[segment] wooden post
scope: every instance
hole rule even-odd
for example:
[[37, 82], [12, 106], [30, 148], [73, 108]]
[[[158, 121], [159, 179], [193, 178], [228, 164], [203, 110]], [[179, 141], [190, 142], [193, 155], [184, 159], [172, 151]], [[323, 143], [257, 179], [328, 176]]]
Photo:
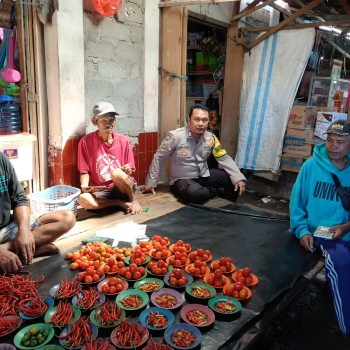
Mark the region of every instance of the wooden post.
[[[233, 21], [228, 29], [227, 35], [226, 56], [224, 81], [223, 100], [222, 118], [221, 125], [221, 141], [228, 154], [234, 157], [237, 151], [237, 147], [239, 128], [240, 102], [244, 59], [244, 47], [238, 43], [243, 43], [244, 38], [239, 35], [238, 21]], [[240, 2], [234, 2], [232, 16], [239, 14]]]

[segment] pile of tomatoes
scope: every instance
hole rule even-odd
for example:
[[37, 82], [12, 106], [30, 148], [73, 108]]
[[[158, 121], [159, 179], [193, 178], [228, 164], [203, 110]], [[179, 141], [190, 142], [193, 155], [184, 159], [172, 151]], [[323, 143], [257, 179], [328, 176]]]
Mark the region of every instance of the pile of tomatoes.
[[[113, 247], [102, 242], [97, 242], [93, 243], [89, 243], [82, 246], [79, 250], [75, 250], [66, 254], [66, 259], [72, 261], [69, 266], [71, 270], [75, 270], [79, 269], [85, 272], [88, 267], [93, 266], [96, 270], [103, 266], [112, 266], [108, 263], [110, 259], [112, 259], [117, 262], [119, 261], [123, 262], [127, 256], [130, 256], [132, 252], [131, 248], [121, 248]], [[104, 272], [108, 274], [108, 267], [106, 267]], [[120, 268], [121, 264], [117, 267]]]
[[223, 272], [224, 273], [231, 271], [232, 271], [233, 266], [231, 257], [223, 257], [218, 260], [217, 260], [212, 263], [212, 267], [215, 271], [217, 269], [221, 269]]
[[248, 293], [246, 287], [245, 288], [242, 282], [236, 282], [234, 283], [229, 285], [225, 287], [224, 293], [226, 296], [230, 296], [236, 299], [238, 299], [243, 300], [248, 298]]
[[174, 255], [170, 256], [167, 261], [168, 261], [170, 265], [178, 267], [185, 266], [189, 260], [188, 261], [188, 257], [187, 253], [181, 253], [177, 251]]
[[200, 248], [196, 251], [190, 252], [188, 256], [192, 261], [198, 260], [203, 261], [209, 261], [211, 257], [211, 253], [210, 250], [204, 250]]
[[154, 275], [160, 276], [163, 275], [163, 276], [168, 273], [169, 268], [169, 264], [163, 260], [159, 260], [156, 262], [152, 262], [154, 261], [149, 262], [147, 266], [148, 270]]
[[163, 246], [168, 246], [170, 243], [169, 238], [165, 236], [166, 237], [162, 237], [159, 235], [154, 235], [151, 240], [151, 245], [152, 243], [153, 247], [156, 247], [160, 245]]
[[216, 288], [221, 288], [226, 284], [229, 282], [228, 278], [223, 275], [223, 271], [219, 268], [219, 269], [214, 270], [214, 272], [206, 275], [206, 282], [210, 285], [214, 286]]
[[145, 252], [142, 251], [141, 248], [136, 248], [133, 253], [133, 254], [130, 255], [130, 261], [131, 263], [135, 263], [136, 265], [140, 265], [145, 263], [146, 261], [146, 256]]
[[119, 274], [122, 278], [123, 277], [128, 280], [138, 280], [142, 278], [145, 274], [146, 273], [146, 269], [142, 266], [139, 266], [134, 263], [131, 263], [130, 266], [122, 268], [119, 270]]
[[182, 270], [175, 267], [169, 275], [169, 284], [172, 286], [178, 287], [182, 287], [186, 285], [188, 280], [187, 279]]
[[95, 268], [91, 266], [87, 268], [86, 269], [86, 270], [78, 273], [76, 277], [76, 280], [79, 282], [90, 284], [91, 283], [98, 282], [104, 275], [103, 269], [101, 268], [95, 269]]
[[186, 243], [185, 244], [183, 240], [178, 240], [171, 248], [172, 252], [174, 253], [178, 252], [183, 253], [187, 253], [191, 251], [191, 247], [190, 244]]
[[162, 245], [158, 245], [150, 252], [150, 256], [156, 259], [163, 259], [167, 258], [170, 254], [170, 252], [167, 248], [167, 246]]
[[121, 279], [117, 277], [112, 277], [108, 279], [106, 284], [104, 284], [101, 288], [102, 293], [107, 294], [115, 294], [121, 292], [123, 289], [123, 284]]
[[198, 260], [197, 259], [194, 263], [189, 265], [187, 269], [188, 273], [195, 276], [202, 276], [206, 273], [207, 269], [207, 265], [205, 262]]
[[242, 282], [243, 285], [251, 285], [253, 281], [252, 278], [251, 268], [250, 267], [246, 267], [242, 269], [240, 269], [238, 270], [235, 278], [236, 282]]

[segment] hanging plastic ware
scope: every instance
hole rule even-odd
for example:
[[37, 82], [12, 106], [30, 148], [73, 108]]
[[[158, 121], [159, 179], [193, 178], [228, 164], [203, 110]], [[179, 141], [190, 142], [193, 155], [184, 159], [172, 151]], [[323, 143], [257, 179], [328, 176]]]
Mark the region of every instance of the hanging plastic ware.
[[105, 17], [112, 16], [119, 12], [122, 2], [122, 0], [84, 0], [83, 6], [85, 11], [90, 12], [96, 12]]
[[20, 81], [21, 80], [21, 76], [20, 72], [15, 69], [16, 68], [14, 62], [14, 54], [16, 38], [15, 32], [15, 30], [10, 38], [9, 37], [8, 44], [8, 67], [4, 68], [1, 72], [1, 76], [4, 81], [10, 83], [15, 83]]

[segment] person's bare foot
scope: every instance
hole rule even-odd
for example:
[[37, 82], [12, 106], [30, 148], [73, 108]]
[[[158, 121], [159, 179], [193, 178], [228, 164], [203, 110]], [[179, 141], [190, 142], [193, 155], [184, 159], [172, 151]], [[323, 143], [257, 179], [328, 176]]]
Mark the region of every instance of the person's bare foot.
[[122, 208], [122, 210], [126, 213], [124, 214], [128, 214], [131, 213], [132, 209], [132, 203], [130, 202], [121, 202], [118, 206]]
[[131, 214], [133, 215], [141, 213], [143, 210], [141, 206], [137, 200], [135, 198], [131, 203], [132, 205], [131, 210]]
[[44, 244], [36, 248], [34, 257], [35, 256], [36, 257], [50, 255], [58, 254], [60, 252], [59, 248], [52, 243], [46, 243], [48, 244]]

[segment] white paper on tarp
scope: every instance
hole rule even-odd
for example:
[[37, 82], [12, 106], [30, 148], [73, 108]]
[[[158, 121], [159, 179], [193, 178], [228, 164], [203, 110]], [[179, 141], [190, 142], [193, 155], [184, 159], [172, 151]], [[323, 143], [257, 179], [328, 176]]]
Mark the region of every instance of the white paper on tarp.
[[239, 134], [236, 162], [239, 168], [257, 170], [277, 172], [279, 168], [284, 136], [288, 121], [289, 113], [314, 43], [315, 31], [312, 27], [308, 29], [279, 31], [268, 38], [252, 49], [250, 53], [245, 53], [241, 99]]
[[128, 221], [119, 224], [113, 227], [108, 228], [96, 231], [95, 235], [112, 239], [113, 241], [112, 245], [113, 247], [117, 246], [120, 241], [130, 243], [131, 247], [141, 241], [147, 241], [150, 239], [145, 235], [147, 225], [142, 224], [138, 224], [133, 221]]

